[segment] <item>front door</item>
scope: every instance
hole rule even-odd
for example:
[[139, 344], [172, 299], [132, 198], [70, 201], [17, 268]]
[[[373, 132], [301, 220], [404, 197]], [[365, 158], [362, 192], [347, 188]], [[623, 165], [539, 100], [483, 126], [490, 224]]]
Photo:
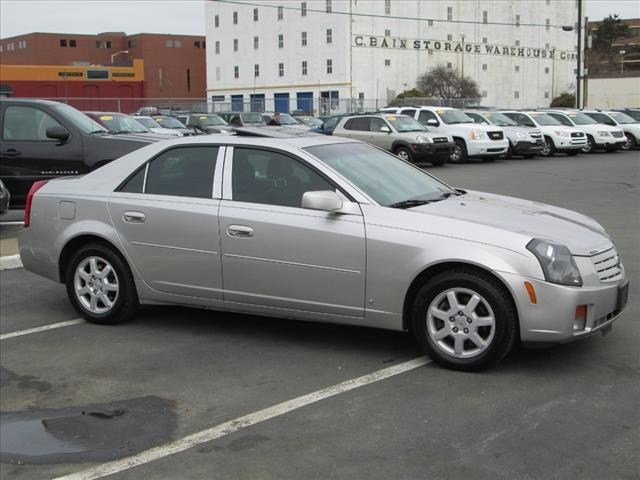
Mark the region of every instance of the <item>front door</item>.
[[362, 214], [345, 215], [300, 208], [303, 192], [319, 190], [336, 190], [336, 186], [302, 160], [282, 151], [255, 148], [235, 147], [232, 151], [228, 148], [224, 179], [231, 178], [230, 184], [226, 187], [220, 209], [220, 221], [225, 302], [230, 304], [259, 307], [282, 315], [292, 311], [298, 317], [308, 314], [323, 314], [337, 321], [341, 316], [358, 317], [364, 316], [365, 276], [365, 234]]

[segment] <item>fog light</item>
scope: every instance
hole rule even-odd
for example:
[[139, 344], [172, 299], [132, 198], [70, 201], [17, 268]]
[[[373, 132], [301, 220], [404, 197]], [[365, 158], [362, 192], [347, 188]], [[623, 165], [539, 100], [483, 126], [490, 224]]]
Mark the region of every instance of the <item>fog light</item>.
[[534, 287], [533, 286], [530, 282], [526, 281], [524, 283], [525, 287], [530, 299], [531, 304], [533, 304], [533, 305], [537, 304], [537, 298]]
[[573, 328], [574, 331], [580, 331], [585, 330], [586, 326], [587, 310], [587, 305], [581, 305], [576, 307]]

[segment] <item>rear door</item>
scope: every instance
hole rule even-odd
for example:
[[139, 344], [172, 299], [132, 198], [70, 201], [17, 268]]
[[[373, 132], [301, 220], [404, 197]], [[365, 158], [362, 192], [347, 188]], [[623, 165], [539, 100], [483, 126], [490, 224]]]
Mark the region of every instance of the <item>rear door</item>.
[[109, 207], [112, 220], [131, 262], [149, 286], [159, 292], [222, 301], [222, 285], [218, 215], [220, 203], [220, 180], [224, 147], [195, 145], [174, 147], [164, 151], [148, 162], [116, 192], [112, 196]]
[[[371, 138], [370, 131], [370, 117], [356, 117], [350, 119], [345, 122], [343, 128], [347, 132], [343, 132], [346, 137], [368, 142], [369, 142]], [[338, 131], [334, 131], [334, 135], [335, 133]], [[339, 133], [336, 135], [340, 135]]]
[[[378, 117], [370, 117], [370, 133], [367, 141], [372, 144], [391, 151], [394, 138], [393, 134], [394, 130], [386, 121]], [[381, 131], [381, 127], [387, 127], [390, 132]]]

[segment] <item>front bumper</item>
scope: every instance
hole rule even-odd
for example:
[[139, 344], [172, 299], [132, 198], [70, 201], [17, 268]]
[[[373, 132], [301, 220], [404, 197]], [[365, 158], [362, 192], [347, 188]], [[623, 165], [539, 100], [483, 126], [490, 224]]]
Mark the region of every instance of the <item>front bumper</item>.
[[555, 147], [557, 151], [574, 151], [583, 149], [587, 144], [587, 140], [586, 136], [584, 137], [561, 137], [554, 140]]
[[[554, 284], [544, 281], [511, 274], [502, 274], [512, 290], [518, 308], [521, 342], [526, 343], [567, 343], [587, 338], [596, 332], [609, 329], [613, 323], [625, 309], [629, 283], [624, 275], [621, 281], [587, 287], [573, 287]], [[524, 286], [525, 280], [534, 286], [538, 302], [533, 305]], [[584, 322], [576, 321], [576, 307], [586, 306], [586, 317]]]
[[541, 152], [544, 148], [544, 140], [540, 140], [536, 142], [532, 141], [519, 141], [513, 144], [513, 154], [536, 154]]
[[510, 142], [505, 138], [501, 140], [466, 140], [467, 153], [469, 157], [498, 157], [506, 153]]
[[445, 162], [448, 160], [455, 145], [453, 142], [447, 142], [445, 143], [431, 143], [411, 144], [412, 151], [416, 162], [428, 162], [441, 160]]

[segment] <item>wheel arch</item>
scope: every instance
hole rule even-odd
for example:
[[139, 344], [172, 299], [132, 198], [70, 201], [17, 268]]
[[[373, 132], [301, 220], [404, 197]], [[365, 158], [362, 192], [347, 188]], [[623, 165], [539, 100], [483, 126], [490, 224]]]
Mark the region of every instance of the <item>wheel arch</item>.
[[94, 234], [80, 234], [70, 239], [69, 239], [62, 249], [59, 258], [58, 265], [60, 282], [65, 284], [66, 280], [65, 275], [69, 262], [77, 250], [84, 245], [91, 243], [96, 243], [101, 244], [111, 249], [115, 254], [119, 256], [124, 263], [131, 268], [126, 258], [114, 243], [105, 237]]
[[487, 275], [498, 282], [504, 290], [507, 293], [517, 317], [517, 338], [520, 338], [519, 312], [517, 304], [514, 299], [514, 293], [506, 282], [494, 272], [487, 268], [478, 264], [459, 261], [448, 261], [429, 266], [418, 273], [409, 286], [405, 295], [402, 316], [402, 322], [403, 330], [407, 331], [411, 331], [411, 313], [416, 296], [423, 285], [431, 278], [441, 273], [457, 269], [464, 269], [485, 275]]
[[397, 149], [402, 147], [405, 148], [409, 149], [411, 152], [411, 148], [408, 142], [404, 140], [395, 140], [392, 144], [391, 148], [394, 153]]

